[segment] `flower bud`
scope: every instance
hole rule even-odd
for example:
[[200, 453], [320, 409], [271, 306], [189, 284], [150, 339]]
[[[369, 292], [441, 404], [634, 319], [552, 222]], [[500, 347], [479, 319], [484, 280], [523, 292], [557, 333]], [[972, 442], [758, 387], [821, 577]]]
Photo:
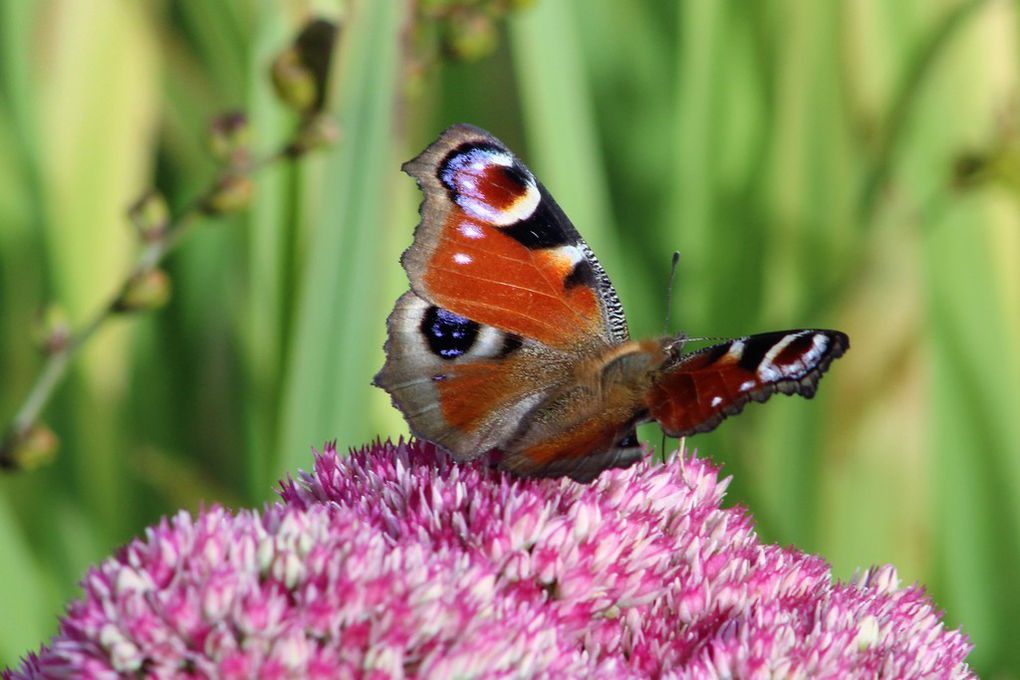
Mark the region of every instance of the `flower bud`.
[[220, 215], [234, 213], [247, 207], [250, 203], [254, 190], [254, 184], [250, 178], [243, 175], [227, 174], [220, 178], [214, 189], [206, 199], [203, 206], [205, 213], [213, 215]]
[[306, 24], [291, 46], [280, 53], [274, 61], [271, 68], [272, 81], [281, 100], [295, 111], [307, 115], [322, 110], [325, 101], [333, 48], [338, 32], [337, 25], [324, 19], [317, 19]]
[[129, 217], [138, 234], [144, 241], [149, 242], [159, 240], [165, 235], [170, 223], [169, 210], [163, 195], [151, 188], [139, 197], [129, 209]]
[[341, 134], [338, 124], [333, 118], [325, 114], [319, 114], [306, 119], [298, 131], [294, 140], [287, 148], [287, 154], [291, 156], [299, 156], [307, 152], [331, 146], [340, 138]]
[[135, 274], [129, 279], [119, 297], [114, 304], [114, 310], [118, 312], [148, 311], [162, 307], [169, 301], [171, 293], [171, 282], [169, 276], [162, 270], [154, 268]]
[[52, 430], [43, 424], [37, 424], [20, 433], [9, 433], [0, 446], [0, 467], [19, 470], [31, 470], [53, 461], [59, 446], [59, 440]]
[[223, 114], [215, 118], [212, 122], [210, 130], [210, 148], [214, 156], [223, 163], [236, 166], [245, 163], [249, 157], [250, 126], [246, 113], [235, 111]]
[[987, 178], [989, 162], [985, 156], [979, 153], [970, 152], [958, 156], [954, 163], [952, 178], [954, 186], [961, 189], [970, 188], [979, 184]]
[[457, 59], [469, 61], [476, 60], [488, 55], [495, 49], [497, 42], [497, 32], [493, 19], [483, 14], [456, 15], [450, 18], [445, 26], [444, 45], [447, 52]]
[[272, 81], [279, 98], [292, 109], [301, 112], [305, 112], [312, 109], [319, 96], [317, 85], [314, 76], [309, 69], [305, 67], [296, 48], [289, 48], [277, 56], [272, 65], [271, 70]]

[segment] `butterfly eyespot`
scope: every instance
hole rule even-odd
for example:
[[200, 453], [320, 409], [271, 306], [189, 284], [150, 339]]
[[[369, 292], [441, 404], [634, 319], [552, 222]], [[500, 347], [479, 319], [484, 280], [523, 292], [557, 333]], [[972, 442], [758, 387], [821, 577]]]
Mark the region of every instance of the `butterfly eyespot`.
[[796, 333], [791, 333], [781, 336], [763, 355], [757, 364], [757, 373], [760, 379], [769, 382], [787, 378], [797, 379], [806, 370], [806, 366], [815, 364], [828, 345], [828, 340], [823, 334], [806, 331]]
[[476, 341], [479, 331], [479, 324], [449, 311], [435, 306], [430, 306], [426, 310], [422, 318], [420, 329], [426, 340], [431, 351], [442, 359], [452, 360], [468, 352]]
[[541, 195], [535, 182], [528, 171], [511, 154], [493, 145], [473, 143], [467, 143], [451, 151], [440, 165], [437, 175], [454, 202], [471, 217], [487, 222], [497, 227], [512, 225], [532, 216], [541, 201]]

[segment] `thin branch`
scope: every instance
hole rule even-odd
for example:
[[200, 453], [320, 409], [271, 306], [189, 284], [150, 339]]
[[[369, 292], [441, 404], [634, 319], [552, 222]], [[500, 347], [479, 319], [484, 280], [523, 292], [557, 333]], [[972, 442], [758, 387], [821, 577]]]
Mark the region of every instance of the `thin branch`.
[[65, 376], [69, 367], [80, 351], [103, 325], [112, 317], [127, 310], [121, 302], [134, 281], [157, 267], [195, 228], [202, 216], [214, 216], [228, 212], [217, 208], [216, 199], [227, 182], [245, 181], [264, 168], [277, 162], [299, 156], [312, 148], [302, 142], [302, 135], [307, 133], [309, 125], [322, 123], [308, 120], [298, 130], [295, 137], [279, 150], [257, 160], [227, 166], [214, 179], [207, 190], [166, 224], [162, 234], [148, 241], [113, 297], [104, 305], [80, 328], [51, 350], [28, 394], [0, 440], [0, 469], [12, 471], [22, 468], [18, 450], [36, 427], [39, 417]]

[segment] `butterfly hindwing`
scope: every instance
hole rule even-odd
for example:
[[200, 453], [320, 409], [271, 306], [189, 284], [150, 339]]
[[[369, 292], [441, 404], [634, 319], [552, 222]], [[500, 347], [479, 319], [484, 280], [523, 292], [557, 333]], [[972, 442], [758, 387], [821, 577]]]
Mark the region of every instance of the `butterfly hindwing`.
[[[640, 459], [641, 448], [633, 432], [643, 393], [636, 384], [623, 388], [625, 381], [617, 380], [609, 392], [577, 380], [576, 357], [552, 351], [531, 340], [468, 319], [435, 306], [409, 291], [398, 300], [388, 320], [387, 360], [374, 382], [388, 391], [415, 435], [437, 443], [460, 459], [474, 458], [492, 450], [500, 450], [500, 464], [525, 475], [568, 476], [588, 482], [606, 467], [624, 467]], [[594, 366], [590, 374], [595, 382], [603, 376]], [[648, 368], [638, 368], [632, 375], [646, 373]]]
[[543, 397], [548, 388], [546, 381], [531, 369], [537, 349], [532, 341], [460, 316], [431, 304], [409, 290], [397, 302], [388, 320], [388, 337], [385, 348], [387, 360], [374, 382], [388, 391], [408, 422], [413, 433], [441, 445], [459, 458], [475, 457], [506, 442], [526, 415]]
[[825, 330], [800, 330], [767, 333], [749, 336], [706, 348], [680, 357], [676, 362], [666, 365], [654, 380], [647, 397], [648, 412], [670, 436], [685, 436], [713, 430], [725, 417], [739, 413], [749, 401], [763, 402], [777, 392], [813, 397], [819, 380], [831, 363], [849, 348], [849, 338], [841, 332]]

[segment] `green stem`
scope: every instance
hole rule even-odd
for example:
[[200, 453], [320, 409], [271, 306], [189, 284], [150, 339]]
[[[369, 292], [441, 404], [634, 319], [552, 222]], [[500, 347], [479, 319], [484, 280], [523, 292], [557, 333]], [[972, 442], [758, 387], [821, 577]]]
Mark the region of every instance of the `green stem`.
[[31, 430], [64, 377], [73, 359], [103, 325], [106, 321], [119, 312], [117, 304], [132, 279], [154, 268], [194, 230], [201, 217], [208, 214], [209, 199], [224, 176], [250, 176], [267, 166], [284, 159], [295, 157], [293, 140], [280, 150], [265, 157], [238, 167], [231, 167], [224, 171], [201, 197], [185, 208], [177, 218], [171, 221], [162, 237], [149, 243], [141, 250], [135, 263], [119, 288], [117, 294], [99, 310], [81, 329], [74, 333], [58, 348], [50, 352], [47, 359], [22, 405], [15, 415], [0, 442], [0, 469], [14, 470], [19, 468], [15, 453], [19, 445]]

